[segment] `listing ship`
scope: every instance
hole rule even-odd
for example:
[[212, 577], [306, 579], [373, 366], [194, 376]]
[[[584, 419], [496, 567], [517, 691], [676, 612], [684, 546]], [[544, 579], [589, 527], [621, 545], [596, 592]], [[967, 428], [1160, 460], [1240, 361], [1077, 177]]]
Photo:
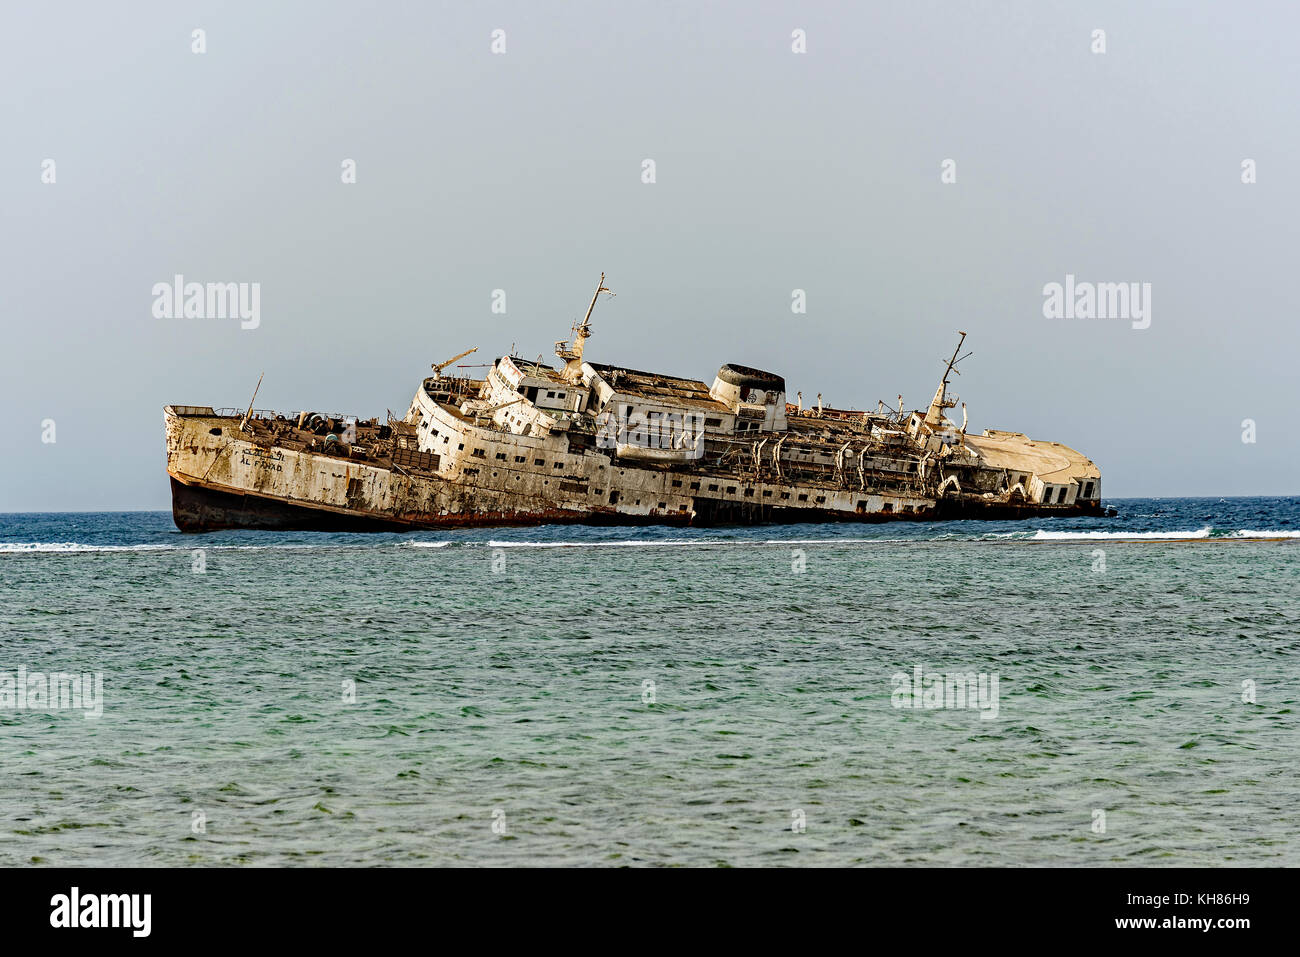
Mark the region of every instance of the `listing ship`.
[[987, 519], [1102, 513], [1099, 469], [1070, 447], [1005, 430], [968, 434], [965, 403], [960, 426], [947, 415], [960, 401], [948, 390], [965, 338], [964, 331], [928, 407], [911, 411], [878, 402], [875, 411], [848, 410], [788, 399], [782, 376], [737, 364], [724, 364], [711, 383], [589, 361], [583, 354], [594, 308], [605, 288], [604, 276], [570, 339], [555, 343], [558, 366], [509, 354], [494, 360], [481, 380], [444, 371], [476, 348], [433, 366], [401, 418], [389, 412], [384, 421], [307, 410], [290, 416], [254, 409], [227, 409], [182, 405], [165, 406], [166, 446], [175, 524], [185, 532], [238, 528], [376, 531], [555, 523], [709, 525], [792, 522]]

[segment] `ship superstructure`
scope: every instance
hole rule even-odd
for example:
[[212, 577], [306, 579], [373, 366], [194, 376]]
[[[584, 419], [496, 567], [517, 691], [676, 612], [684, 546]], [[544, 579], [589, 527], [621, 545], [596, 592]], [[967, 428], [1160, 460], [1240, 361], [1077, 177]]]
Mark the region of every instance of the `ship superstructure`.
[[555, 349], [560, 366], [507, 354], [493, 361], [481, 379], [443, 373], [472, 349], [433, 367], [402, 416], [366, 420], [312, 411], [289, 416], [262, 411], [174, 405], [164, 408], [175, 523], [187, 532], [241, 527], [378, 530], [577, 522], [617, 524], [693, 524], [1021, 517], [1101, 512], [1100, 473], [1091, 461], [1069, 447], [1007, 431], [969, 432], [947, 415], [960, 401], [948, 391], [965, 332], [927, 409], [907, 411], [880, 403], [871, 412], [789, 402], [782, 376], [737, 364], [723, 364], [711, 383], [590, 361], [584, 356], [593, 308], [605, 289], [603, 277], [583, 319]]

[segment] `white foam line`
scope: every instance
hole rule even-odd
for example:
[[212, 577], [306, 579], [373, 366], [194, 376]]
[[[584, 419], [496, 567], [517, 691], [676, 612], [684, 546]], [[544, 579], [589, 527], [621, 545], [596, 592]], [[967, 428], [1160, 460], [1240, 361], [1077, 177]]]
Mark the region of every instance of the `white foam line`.
[[[576, 541], [568, 542], [554, 541], [528, 542], [491, 540], [487, 542], [409, 541], [396, 543], [397, 547], [441, 549], [454, 544], [483, 545], [493, 548], [702, 547], [734, 546], [769, 547], [904, 544], [934, 544], [948, 542], [990, 542], [1010, 539], [1025, 541], [1153, 541], [1204, 540], [1212, 538], [1210, 527], [1195, 530], [1133, 532], [1117, 531], [1020, 531], [965, 537], [948, 534], [931, 538], [853, 538], [768, 540], [742, 539]], [[236, 545], [231, 544], [209, 545], [197, 541], [181, 545], [158, 543], [127, 545], [95, 545], [67, 542], [0, 543], [0, 555], [13, 554], [179, 551], [191, 551], [196, 548], [216, 550], [319, 550], [378, 547], [394, 544], [386, 542], [373, 545], [333, 543], [292, 543]], [[1287, 540], [1300, 538], [1300, 530], [1259, 530], [1243, 529], [1225, 533], [1216, 538], [1226, 540], [1241, 539]]]
[[596, 547], [639, 547], [696, 546], [737, 544], [759, 544], [755, 542], [744, 542], [720, 540], [675, 540], [659, 541], [647, 540], [643, 541], [633, 540], [597, 542], [513, 542], [490, 540], [488, 546], [494, 548], [565, 548]]
[[85, 545], [73, 542], [59, 542], [57, 543], [0, 543], [0, 553], [56, 553], [110, 551], [114, 552], [156, 550], [167, 550], [177, 547], [163, 544], [117, 545]]
[[31, 543], [0, 543], [0, 554], [67, 553], [164, 551], [191, 551], [195, 549], [214, 550], [305, 550], [327, 548], [356, 548], [365, 546], [333, 544], [310, 544], [290, 543], [255, 545], [222, 545], [206, 544], [196, 540], [193, 544], [177, 545], [161, 543], [126, 545], [94, 545], [71, 542]]
[[488, 547], [499, 548], [517, 547], [522, 548], [576, 548], [599, 547], [666, 547], [670, 546], [697, 547], [735, 546], [762, 547], [802, 545], [879, 544], [902, 544], [900, 543], [935, 541], [934, 539], [879, 539], [845, 538], [841, 539], [766, 540], [733, 539], [729, 540], [714, 540], [710, 539], [657, 541], [651, 540], [632, 540], [604, 542], [509, 542], [492, 540], [487, 543]]
[[1057, 531], [1037, 530], [1032, 540], [1040, 541], [1051, 540], [1104, 540], [1127, 539], [1151, 539], [1184, 540], [1209, 538], [1211, 529], [1207, 527], [1193, 531], [1132, 532], [1114, 531]]

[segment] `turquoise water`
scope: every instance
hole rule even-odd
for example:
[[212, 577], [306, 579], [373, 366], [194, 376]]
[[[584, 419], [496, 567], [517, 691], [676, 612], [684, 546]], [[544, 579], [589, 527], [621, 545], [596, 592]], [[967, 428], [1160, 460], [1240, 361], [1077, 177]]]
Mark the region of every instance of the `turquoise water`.
[[[1300, 586], [1296, 499], [1121, 501], [1119, 519], [985, 524], [790, 527], [731, 530], [530, 529], [372, 536], [244, 533], [180, 536], [163, 513], [0, 517], [0, 671], [102, 673], [103, 712], [0, 708], [0, 864], [890, 865], [1300, 864], [1297, 699], [1300, 695]], [[997, 674], [997, 717], [983, 718], [978, 708], [898, 708], [893, 675], [923, 671]], [[1189, 542], [1120, 539], [1149, 532], [1190, 535]], [[1267, 532], [1274, 541], [1243, 541], [1240, 532]]]

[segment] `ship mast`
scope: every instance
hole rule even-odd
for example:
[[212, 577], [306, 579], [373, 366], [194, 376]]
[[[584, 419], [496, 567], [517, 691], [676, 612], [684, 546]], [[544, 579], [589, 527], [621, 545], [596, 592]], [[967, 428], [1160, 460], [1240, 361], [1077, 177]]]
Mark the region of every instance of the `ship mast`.
[[958, 359], [958, 354], [967, 335], [964, 331], [959, 331], [960, 340], [951, 358], [947, 361], [945, 371], [940, 384], [925, 416], [925, 424], [933, 428], [940, 426], [944, 419], [944, 410], [955, 407], [957, 400], [956, 396], [949, 400], [947, 394], [950, 374], [961, 374], [956, 368], [956, 364], [974, 353], [968, 353]]
[[601, 293], [606, 293], [612, 297], [614, 293], [604, 286], [605, 274], [602, 272], [597, 288], [581, 323], [575, 323], [572, 328], [573, 337], [572, 348], [568, 341], [560, 341], [555, 344], [555, 354], [566, 361], [566, 366], [563, 372], [564, 378], [571, 381], [581, 378], [581, 367], [586, 338], [591, 337], [590, 318]]

